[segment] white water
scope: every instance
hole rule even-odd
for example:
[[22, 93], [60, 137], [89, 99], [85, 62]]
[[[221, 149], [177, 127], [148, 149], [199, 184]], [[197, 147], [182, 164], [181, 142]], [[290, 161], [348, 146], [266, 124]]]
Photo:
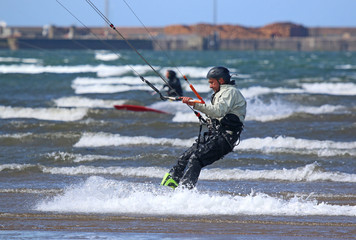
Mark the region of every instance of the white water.
[[80, 94], [101, 93], [116, 93], [132, 91], [138, 90], [141, 91], [149, 91], [153, 90], [148, 86], [147, 85], [143, 85], [131, 86], [127, 85], [101, 84], [91, 84], [93, 85], [88, 85], [82, 86], [84, 85], [78, 86], [72, 85], [73, 89], [74, 89], [76, 94]]
[[133, 183], [111, 180], [100, 177], [90, 177], [83, 183], [73, 185], [64, 190], [64, 193], [56, 196], [49, 200], [45, 200], [38, 203], [33, 210], [42, 211], [67, 212], [92, 213], [138, 214], [163, 215], [233, 215], [270, 215], [281, 216], [285, 215], [296, 216], [318, 215], [335, 216], [356, 216], [356, 206], [349, 206], [333, 205], [326, 203], [320, 203], [315, 200], [308, 200], [298, 197], [294, 197], [290, 199], [285, 199], [278, 197], [273, 197], [263, 193], [254, 193], [244, 196], [235, 196], [211, 192], [190, 191], [181, 189], [173, 190], [151, 184]]
[[[207, 82], [206, 77], [206, 75], [208, 72], [213, 66], [207, 67], [201, 67], [183, 66], [178, 66], [178, 68], [180, 72], [176, 71], [177, 73], [177, 77], [181, 79], [182, 79], [182, 77], [180, 73], [187, 76], [188, 79], [193, 78], [198, 78], [205, 79]], [[175, 67], [169, 67], [165, 68], [162, 68], [160, 72], [164, 74], [168, 70], [174, 70], [177, 68]], [[237, 69], [230, 69], [230, 71], [234, 72]]]
[[332, 95], [356, 95], [356, 84], [352, 83], [305, 83], [301, 85], [303, 89], [304, 89], [306, 93], [327, 94]]
[[61, 107], [67, 107], [88, 108], [113, 108], [114, 105], [118, 105], [123, 104], [127, 101], [125, 100], [112, 100], [94, 99], [83, 97], [75, 96], [71, 96], [73, 97], [65, 97], [53, 100], [56, 106]]
[[[263, 122], [274, 121], [288, 118], [294, 115], [303, 113], [315, 115], [324, 114], [344, 114], [349, 112], [350, 110], [344, 106], [340, 105], [333, 105], [327, 104], [319, 106], [307, 106], [299, 105], [289, 102], [283, 100], [278, 98], [273, 98], [267, 102], [262, 100], [258, 98], [253, 98], [251, 99], [247, 99], [248, 110], [247, 115], [245, 119], [247, 121], [256, 121]], [[198, 122], [197, 118], [189, 108], [180, 102], [158, 102], [149, 106], [149, 107], [157, 109], [174, 114], [172, 121], [175, 122]]]
[[8, 138], [19, 139], [33, 135], [32, 133], [17, 133], [15, 134], [6, 134], [0, 135], [0, 139], [3, 138]]
[[[72, 87], [90, 85], [111, 85], [109, 84], [115, 85], [113, 84], [122, 85], [145, 85], [139, 77], [125, 76], [121, 77], [114, 77], [100, 78], [80, 77], [75, 78], [72, 82]], [[144, 78], [146, 79], [153, 84], [162, 84], [162, 80], [157, 77], [148, 77]]]
[[5, 119], [10, 118], [30, 118], [42, 120], [63, 121], [76, 121], [81, 119], [85, 117], [87, 113], [88, 109], [84, 108], [76, 108], [72, 109], [62, 108], [32, 108], [18, 107], [0, 106], [0, 117]]
[[123, 136], [119, 134], [115, 134], [107, 133], [99, 132], [101, 133], [84, 133], [78, 142], [73, 147], [98, 147], [109, 146], [132, 145], [165, 145], [185, 147], [189, 146], [193, 143], [194, 139], [187, 140], [175, 138], [176, 139], [164, 138], [156, 138], [145, 136]]
[[[114, 77], [102, 78], [89, 78], [79, 77], [73, 80], [72, 84], [72, 88], [74, 89], [76, 94], [99, 93], [115, 93], [127, 91], [137, 90], [141, 90], [148, 91], [153, 93], [153, 90], [138, 77], [124, 76], [125, 77], [120, 77], [112, 78]], [[160, 78], [156, 77], [145, 77], [150, 83], [154, 84], [157, 89], [162, 89], [164, 82]], [[206, 93], [210, 92], [209, 84], [195, 84], [194, 86], [197, 91], [201, 93]], [[189, 92], [191, 91], [190, 87], [186, 84], [182, 83], [182, 87], [185, 92]]]
[[94, 161], [113, 160], [135, 160], [140, 158], [140, 156], [124, 157], [120, 157], [116, 156], [116, 157], [104, 155], [100, 155], [86, 154], [88, 155], [70, 153], [66, 152], [51, 152], [53, 153], [48, 153], [44, 155], [47, 158], [51, 160], [58, 161], [66, 161], [78, 163], [81, 162], [90, 162]]
[[[129, 73], [133, 74], [133, 70], [128, 66], [106, 65], [102, 64], [94, 66], [90, 65], [64, 66], [43, 66], [39, 64], [14, 64], [12, 65], [0, 65], [0, 73], [17, 73], [30, 74], [53, 73], [71, 73], [94, 72], [99, 77], [122, 76]], [[271, 88], [260, 86], [255, 86], [244, 89], [240, 89], [246, 98], [249, 98], [261, 95], [275, 93], [283, 94], [290, 93], [299, 93], [339, 95], [356, 95], [356, 83], [328, 82], [316, 82], [314, 83], [305, 83], [297, 84], [301, 88], [285, 88], [281, 87], [277, 88]], [[206, 74], [210, 68], [179, 66], [179, 70], [190, 78], [198, 79], [206, 81]], [[0, 61], [7, 62], [39, 63], [37, 59], [29, 59], [9, 58], [1, 57]], [[149, 66], [143, 65], [136, 65], [131, 67], [134, 67], [135, 71], [142, 75], [152, 71]], [[109, 61], [119, 56], [106, 53], [96, 53], [96, 57], [106, 59], [103, 61]], [[201, 87], [196, 87], [198, 91], [208, 92], [208, 85], [205, 81]], [[160, 74], [164, 77], [166, 69], [173, 69], [171, 68], [160, 69]], [[189, 88], [182, 79], [183, 86], [188, 92]], [[100, 80], [99, 78], [95, 84], [100, 84]], [[139, 82], [140, 80], [137, 76], [135, 81]], [[74, 80], [74, 85], [77, 83]], [[193, 85], [198, 85], [198, 82]]]
[[291, 93], [300, 94], [316, 94], [339, 95], [356, 95], [356, 83], [304, 83], [302, 84], [297, 84], [302, 88], [285, 88], [281, 87], [277, 88], [271, 88], [259, 86], [250, 87], [245, 89], [241, 89], [242, 94], [247, 98], [255, 97], [261, 95], [277, 93], [278, 94], [293, 94]]
[[252, 99], [247, 99], [248, 111], [245, 120], [248, 121], [252, 120], [256, 121], [265, 122], [278, 120], [285, 119], [299, 113], [304, 113], [316, 115], [323, 114], [331, 114], [344, 113], [348, 111], [344, 106], [338, 105], [331, 105], [327, 104], [319, 106], [308, 106], [298, 105], [290, 102], [284, 101], [278, 98], [277, 99], [273, 98], [268, 102], [263, 101], [257, 97]]
[[[126, 65], [125, 66], [107, 65], [102, 64], [98, 65], [90, 65], [62, 66], [54, 66], [48, 65], [46, 66], [30, 64], [15, 64], [11, 65], [0, 65], [0, 73], [8, 74], [11, 73], [32, 74], [53, 73], [96, 73], [100, 77], [118, 76], [130, 73], [133, 73], [132, 69]], [[150, 67], [141, 65], [136, 65], [132, 67], [140, 74], [144, 74], [151, 71]]]
[[96, 60], [105, 61], [113, 61], [118, 59], [122, 57], [120, 56], [122, 55], [118, 54], [105, 51], [97, 51], [95, 54], [95, 58]]
[[342, 155], [347, 155], [356, 156], [356, 142], [338, 142], [327, 140], [319, 140], [299, 139], [292, 137], [280, 136], [276, 137], [254, 138], [244, 139], [241, 141], [240, 145], [235, 148], [237, 150], [244, 150], [261, 151], [265, 153], [282, 153], [305, 154], [315, 154], [321, 157], [326, 157]]
[[[263, 95], [270, 94], [317, 94], [340, 95], [356, 95], [356, 84], [352, 83], [305, 83], [299, 84], [302, 88], [285, 88], [281, 87], [277, 88], [270, 88], [261, 86], [257, 86], [246, 88], [242, 88], [240, 89], [242, 93], [247, 99]], [[114, 91], [104, 87], [107, 86], [114, 86], [118, 87], [124, 85], [132, 85], [146, 86], [138, 77], [134, 77], [124, 76], [126, 77], [112, 78], [77, 78], [73, 81], [72, 88], [81, 93], [96, 93], [95, 90], [86, 91], [84, 90], [90, 86], [94, 86], [98, 88], [97, 93], [104, 93], [108, 91], [107, 93], [118, 92], [123, 91], [118, 88]], [[207, 93], [211, 91], [207, 82], [198, 81], [194, 83], [195, 89], [200, 93]], [[162, 86], [163, 82], [159, 77], [147, 77], [146, 79], [159, 88]], [[184, 81], [180, 81], [185, 92], [191, 92], [190, 88]], [[124, 74], [127, 72], [125, 71], [116, 75]]]
[[31, 164], [18, 164], [12, 163], [14, 164], [1, 164], [0, 167], [0, 173], [1, 171], [10, 170], [14, 170], [19, 171], [24, 170], [31, 167], [35, 167], [35, 165]]
[[[339, 83], [319, 84], [316, 83], [312, 84], [303, 84], [304, 89], [272, 88], [262, 87], [258, 86], [245, 89], [240, 89], [247, 99], [248, 111], [246, 118], [247, 121], [258, 121], [263, 122], [274, 121], [288, 118], [298, 113], [317, 114], [335, 114], [346, 113], [349, 111], [345, 106], [339, 105], [334, 105], [326, 104], [318, 106], [305, 106], [286, 101], [278, 97], [274, 97], [267, 102], [258, 98], [258, 96], [274, 93], [280, 94], [295, 93], [321, 93], [345, 95], [356, 93], [356, 85], [352, 83]], [[143, 90], [149, 92], [153, 91], [137, 77], [121, 77], [119, 78], [76, 78], [73, 82], [72, 87], [77, 94], [98, 93], [115, 93], [136, 90]], [[150, 105], [150, 107], [165, 111], [170, 113], [175, 114], [172, 120], [174, 122], [198, 122], [198, 120], [187, 107], [180, 103], [183, 107], [178, 107], [171, 102], [161, 102]], [[199, 93], [208, 93], [210, 90], [207, 84], [197, 83], [195, 87]], [[148, 77], [147, 80], [154, 84], [161, 84], [162, 80], [156, 77]], [[190, 92], [188, 84], [183, 84], [186, 92]]]
[[[255, 170], [235, 168], [226, 169], [216, 168], [204, 168], [201, 173], [199, 179], [204, 180], [213, 180], [228, 181], [233, 180], [237, 181], [242, 180], [267, 181], [311, 182], [320, 181], [343, 182], [356, 182], [356, 174], [352, 174], [340, 172], [329, 172], [321, 169], [317, 163], [309, 164], [297, 168], [287, 169]], [[168, 169], [160, 167], [102, 167], [82, 165], [71, 167], [50, 167], [42, 165], [22, 164], [4, 164], [0, 166], [0, 171], [25, 171], [30, 168], [38, 169], [44, 173], [64, 175], [116, 175], [128, 177], [155, 178], [159, 179], [166, 173]], [[73, 160], [77, 162], [81, 162], [83, 158], [87, 160], [90, 158], [103, 160], [98, 156], [88, 155], [78, 157], [81, 160]]]
[[[305, 154], [315, 154], [319, 156], [330, 156], [347, 155], [356, 156], [356, 142], [338, 142], [327, 140], [323, 141], [319, 140], [299, 139], [292, 137], [279, 136], [274, 138], [270, 137], [242, 139], [241, 143], [233, 150], [240, 151], [257, 151], [267, 153], [282, 153]], [[123, 136], [119, 134], [115, 134], [99, 132], [100, 133], [84, 133], [74, 147], [100, 147], [109, 146], [132, 145], [164, 145], [180, 147], [190, 147], [194, 142], [195, 138], [187, 139], [180, 139], [176, 138], [172, 139], [168, 138], [156, 138], [145, 136]]]
[[24, 58], [8, 57], [0, 57], [0, 62], [12, 62], [19, 63], [17, 62], [23, 63], [27, 63], [38, 64], [42, 63], [42, 60], [41, 59], [29, 58]]
[[[75, 79], [72, 86], [78, 94], [89, 93], [109, 93], [127, 91], [131, 89], [123, 90], [119, 88], [115, 90], [110, 89], [110, 85], [108, 81], [112, 84], [118, 84], [121, 82], [127, 84], [136, 84], [145, 85], [138, 77], [125, 77], [121, 80], [105, 79], [100, 79], [101, 78], [115, 76], [122, 76], [134, 72], [128, 65], [121, 66], [100, 64], [95, 66], [91, 65], [63, 66], [43, 66], [39, 64], [14, 64], [12, 65], [0, 65], [0, 72], [5, 74], [10, 73], [35, 74], [48, 73], [78, 73], [91, 72], [96, 73], [99, 79], [82, 78]], [[297, 83], [301, 88], [271, 88], [260, 86], [255, 86], [240, 90], [246, 98], [250, 98], [262, 95], [275, 93], [280, 94], [287, 94], [294, 93], [340, 95], [356, 95], [356, 83], [328, 82], [316, 82], [314, 83]], [[183, 74], [188, 73], [188, 78], [200, 79], [205, 81], [201, 83], [195, 82], [194, 85], [197, 90], [202, 93], [209, 92], [208, 85], [206, 81], [206, 73], [210, 68], [178, 66], [180, 70]], [[152, 71], [149, 66], [141, 65], [136, 65], [132, 66], [135, 71], [142, 75]], [[36, 59], [0, 58], [0, 61], [8, 61], [30, 63], [38, 63]], [[109, 61], [119, 56], [106, 53], [96, 53], [96, 58], [101, 58]], [[162, 85], [163, 83], [157, 76], [152, 79], [148, 79], [153, 83]], [[94, 88], [81, 86], [86, 80], [92, 86], [98, 87], [96, 92]], [[189, 86], [182, 80], [183, 87], [186, 91], [190, 91]], [[160, 69], [160, 74], [164, 76], [166, 70], [171, 68]], [[103, 84], [109, 87], [102, 86]]]

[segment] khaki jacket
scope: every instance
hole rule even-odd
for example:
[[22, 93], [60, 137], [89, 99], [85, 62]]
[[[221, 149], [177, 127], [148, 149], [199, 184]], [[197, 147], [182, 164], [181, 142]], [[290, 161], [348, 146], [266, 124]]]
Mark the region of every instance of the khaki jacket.
[[204, 113], [210, 118], [215, 119], [221, 120], [226, 114], [230, 113], [234, 114], [239, 117], [240, 121], [243, 123], [246, 115], [246, 101], [244, 97], [241, 93], [236, 87], [235, 85], [226, 84], [222, 84], [219, 91], [215, 95], [212, 101], [212, 104], [202, 104], [196, 103], [193, 108]]

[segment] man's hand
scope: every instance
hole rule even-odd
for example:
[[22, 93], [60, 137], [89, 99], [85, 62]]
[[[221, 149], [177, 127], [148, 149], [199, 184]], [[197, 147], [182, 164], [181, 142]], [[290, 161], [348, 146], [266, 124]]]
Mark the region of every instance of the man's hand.
[[189, 101], [193, 99], [189, 97], [181, 97], [182, 101], [182, 102], [194, 107], [196, 105], [194, 104], [196, 103]]

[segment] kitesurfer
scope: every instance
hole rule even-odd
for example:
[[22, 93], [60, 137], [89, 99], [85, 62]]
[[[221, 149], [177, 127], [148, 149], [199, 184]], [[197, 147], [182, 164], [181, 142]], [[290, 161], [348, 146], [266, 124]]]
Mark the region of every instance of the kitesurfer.
[[176, 73], [175, 71], [171, 70], [167, 70], [166, 75], [166, 76], [168, 80], [168, 84], [164, 84], [163, 87], [163, 89], [168, 88], [167, 93], [168, 96], [173, 97], [178, 97], [183, 96], [183, 92], [179, 78], [177, 78]]
[[190, 97], [182, 97], [182, 101], [197, 110], [207, 115], [208, 131], [204, 133], [202, 137], [197, 139], [193, 145], [179, 157], [178, 161], [164, 177], [161, 184], [167, 186], [174, 188], [181, 186], [188, 189], [194, 188], [198, 180], [202, 168], [213, 163], [232, 151], [236, 143], [239, 139], [243, 128], [243, 124], [246, 114], [246, 101], [244, 97], [235, 85], [235, 81], [231, 81], [231, 75], [227, 68], [218, 66], [210, 69], [207, 75], [209, 86], [214, 92], [210, 104], [192, 103]]

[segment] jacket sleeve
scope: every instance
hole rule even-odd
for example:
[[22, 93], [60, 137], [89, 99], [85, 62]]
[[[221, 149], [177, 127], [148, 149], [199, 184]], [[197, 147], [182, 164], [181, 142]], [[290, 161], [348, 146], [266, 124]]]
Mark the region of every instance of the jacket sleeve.
[[196, 103], [194, 109], [195, 109], [200, 111], [212, 118], [217, 118], [219, 119], [225, 116], [231, 109], [234, 103], [233, 98], [234, 100], [234, 91], [225, 91], [225, 92], [218, 96], [219, 97], [215, 100], [214, 104], [202, 104]]

